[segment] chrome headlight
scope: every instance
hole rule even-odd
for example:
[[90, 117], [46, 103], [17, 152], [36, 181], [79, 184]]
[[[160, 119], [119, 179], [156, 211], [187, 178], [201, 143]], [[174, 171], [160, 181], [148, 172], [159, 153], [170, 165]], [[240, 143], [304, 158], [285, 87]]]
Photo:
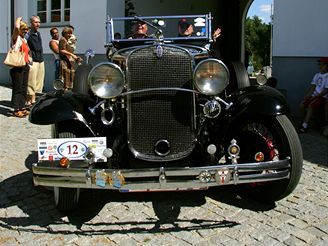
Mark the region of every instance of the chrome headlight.
[[223, 62], [219, 60], [215, 59], [208, 59], [199, 63], [196, 67], [194, 73], [194, 83], [198, 91], [206, 95], [217, 95], [225, 89], [228, 84], [229, 78], [229, 73], [227, 68]]
[[90, 72], [88, 78], [89, 84], [91, 89], [94, 94], [101, 98], [112, 98], [120, 95], [123, 90], [124, 86], [124, 74], [119, 66], [113, 63], [105, 62], [106, 63], [101, 63], [94, 67]]
[[260, 85], [265, 85], [267, 81], [267, 79], [264, 75], [260, 74], [256, 77], [257, 84], [258, 83]]

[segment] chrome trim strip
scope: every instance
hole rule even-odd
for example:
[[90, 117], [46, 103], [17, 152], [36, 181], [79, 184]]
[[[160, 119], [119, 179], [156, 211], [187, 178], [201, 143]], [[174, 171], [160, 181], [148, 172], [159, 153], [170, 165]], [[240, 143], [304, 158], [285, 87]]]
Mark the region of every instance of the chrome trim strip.
[[[49, 162], [45, 162], [47, 166], [41, 166], [45, 163], [34, 163], [32, 167], [35, 185], [78, 188], [97, 188], [122, 190], [139, 190], [146, 191], [170, 189], [174, 190], [185, 189], [193, 189], [206, 188], [214, 186], [270, 181], [289, 178], [290, 157], [283, 160], [258, 163], [234, 164], [200, 167], [166, 168], [162, 167], [158, 168], [142, 169], [125, 169], [121, 170], [113, 169], [107, 169], [103, 170], [106, 175], [113, 176], [118, 172], [125, 180], [120, 187], [116, 187], [111, 184], [107, 183], [105, 187], [98, 187], [92, 180], [99, 169], [71, 168], [65, 169], [58, 167], [49, 167]], [[214, 177], [217, 171], [227, 170], [232, 174], [230, 179], [223, 183], [217, 182]], [[201, 182], [198, 177], [203, 172], [209, 172], [212, 176], [210, 182]], [[160, 182], [160, 178], [165, 174], [165, 182]], [[147, 180], [137, 180], [141, 178], [147, 178]], [[261, 172], [251, 174], [248, 172]]]
[[181, 88], [177, 87], [161, 87], [159, 88], [151, 88], [138, 90], [128, 91], [124, 93], [121, 94], [121, 96], [125, 96], [127, 95], [141, 93], [155, 91], [181, 91], [193, 93], [198, 94], [200, 94], [200, 92], [190, 89]]
[[103, 189], [107, 189], [118, 190], [122, 192], [126, 192], [141, 191], [147, 192], [165, 190], [177, 191], [180, 190], [206, 189], [210, 187], [220, 186], [225, 185], [232, 185], [249, 183], [258, 182], [265, 182], [272, 181], [289, 178], [289, 171], [283, 171], [272, 174], [268, 174], [248, 175], [239, 179], [237, 184], [232, 179], [232, 181], [222, 184], [217, 183], [215, 180], [205, 183], [200, 182], [198, 179], [193, 180], [189, 180], [181, 182], [176, 180], [175, 181], [157, 182], [142, 182], [126, 183], [120, 187], [115, 187], [111, 185], [107, 184], [103, 187], [100, 187], [94, 184], [81, 181], [76, 181], [64, 179], [54, 179], [39, 177], [34, 177], [34, 184], [44, 186], [64, 187], [71, 188], [80, 188]]

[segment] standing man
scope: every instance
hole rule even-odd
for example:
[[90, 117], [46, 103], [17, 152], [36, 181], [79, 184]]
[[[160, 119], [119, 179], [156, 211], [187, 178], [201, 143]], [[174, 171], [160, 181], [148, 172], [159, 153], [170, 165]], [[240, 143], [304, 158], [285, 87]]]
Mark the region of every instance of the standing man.
[[38, 30], [40, 26], [40, 20], [39, 16], [33, 16], [30, 18], [31, 30], [27, 33], [26, 37], [29, 47], [31, 51], [33, 63], [32, 67], [30, 69], [28, 81], [28, 100], [27, 105], [31, 105], [31, 104], [35, 103], [36, 98], [36, 94], [42, 93], [44, 82], [44, 78], [45, 74], [44, 67], [43, 51], [42, 42], [41, 36]]
[[59, 33], [57, 28], [55, 27], [54, 27], [50, 29], [50, 34], [52, 38], [49, 42], [49, 47], [53, 53], [54, 54], [55, 62], [54, 60], [55, 70], [55, 79], [58, 79], [59, 77], [59, 68], [60, 64], [59, 51]]

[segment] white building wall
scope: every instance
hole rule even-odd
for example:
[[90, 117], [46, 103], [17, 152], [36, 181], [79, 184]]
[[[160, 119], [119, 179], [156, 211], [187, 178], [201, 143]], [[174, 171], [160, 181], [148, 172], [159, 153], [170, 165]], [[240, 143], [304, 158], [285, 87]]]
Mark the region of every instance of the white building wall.
[[77, 48], [76, 53], [83, 53], [86, 49], [90, 48], [94, 49], [96, 53], [104, 53], [105, 33], [105, 26], [107, 6], [107, 0], [99, 0], [95, 1], [83, 0], [71, 0], [71, 19], [70, 24], [76, 28], [74, 32], [78, 39], [77, 44]]
[[311, 57], [320, 56], [328, 56], [328, 0], [274, 0], [274, 17], [273, 40], [273, 56], [307, 56]]
[[324, 56], [328, 56], [328, 27], [327, 23], [328, 4], [328, 0], [274, 0], [273, 42], [273, 76], [277, 78], [278, 82], [277, 88], [282, 90], [286, 96], [290, 109], [291, 116], [302, 116], [299, 107], [300, 102], [308, 90], [310, 82], [315, 74], [319, 71], [317, 63], [318, 58]]
[[8, 49], [9, 48], [7, 43], [11, 40], [10, 39], [11, 33], [10, 34], [11, 26], [11, 21], [9, 18], [10, 8], [9, 1], [5, 0], [0, 0], [1, 3], [0, 8], [0, 33], [3, 35], [0, 35], [0, 53], [6, 53]]

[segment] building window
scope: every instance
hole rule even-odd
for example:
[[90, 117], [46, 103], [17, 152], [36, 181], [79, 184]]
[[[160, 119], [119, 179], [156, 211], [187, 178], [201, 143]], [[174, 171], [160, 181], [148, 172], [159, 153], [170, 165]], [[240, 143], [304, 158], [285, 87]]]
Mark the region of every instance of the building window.
[[70, 0], [37, 0], [37, 5], [36, 3], [37, 9], [37, 14], [40, 18], [41, 23], [48, 24], [68, 24], [66, 23], [70, 21]]

